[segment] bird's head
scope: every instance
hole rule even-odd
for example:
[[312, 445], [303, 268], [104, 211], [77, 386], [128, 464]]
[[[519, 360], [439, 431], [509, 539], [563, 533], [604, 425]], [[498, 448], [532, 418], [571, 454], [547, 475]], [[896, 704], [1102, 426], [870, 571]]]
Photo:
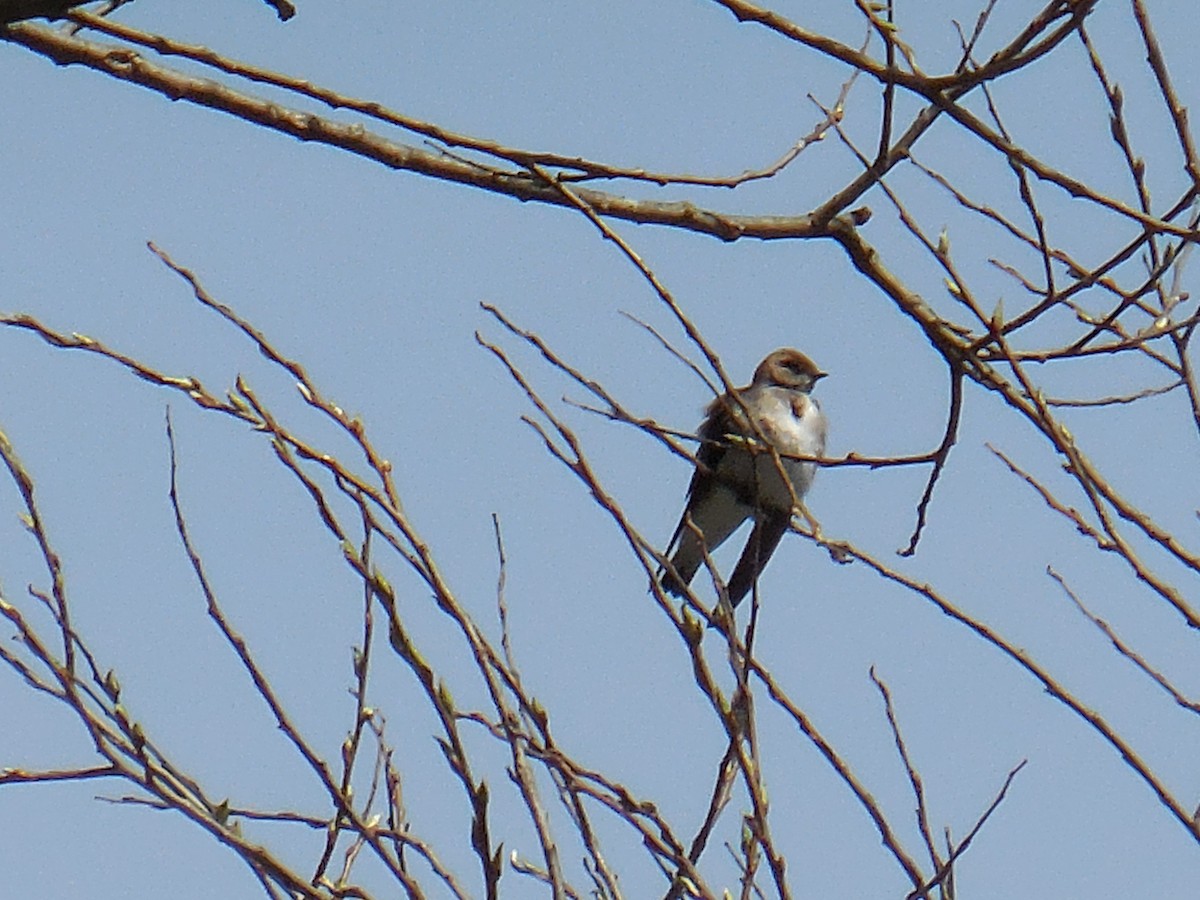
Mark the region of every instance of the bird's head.
[[754, 374], [753, 383], [775, 385], [805, 392], [811, 391], [816, 382], [827, 375], [816, 366], [809, 357], [797, 350], [790, 348], [783, 348], [773, 352], [760, 363]]

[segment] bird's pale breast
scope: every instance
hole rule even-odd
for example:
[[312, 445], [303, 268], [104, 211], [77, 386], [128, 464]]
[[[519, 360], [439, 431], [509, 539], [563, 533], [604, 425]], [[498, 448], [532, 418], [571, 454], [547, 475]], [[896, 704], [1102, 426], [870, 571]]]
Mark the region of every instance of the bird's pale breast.
[[[767, 387], [760, 392], [752, 405], [760, 428], [767, 439], [781, 454], [820, 456], [824, 454], [826, 423], [817, 403], [807, 394], [778, 387]], [[774, 458], [769, 453], [758, 453], [755, 460], [760, 504], [785, 509], [792, 507], [792, 491], [780, 478]], [[785, 458], [781, 461], [798, 499], [802, 498], [811, 485], [816, 469], [815, 464]]]

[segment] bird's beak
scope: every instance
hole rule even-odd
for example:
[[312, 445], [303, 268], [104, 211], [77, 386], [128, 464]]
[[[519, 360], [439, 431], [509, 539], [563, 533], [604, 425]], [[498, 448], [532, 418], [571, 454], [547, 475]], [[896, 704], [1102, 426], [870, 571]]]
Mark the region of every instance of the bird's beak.
[[820, 371], [812, 375], [814, 382], [827, 377], [829, 373], [824, 372]]

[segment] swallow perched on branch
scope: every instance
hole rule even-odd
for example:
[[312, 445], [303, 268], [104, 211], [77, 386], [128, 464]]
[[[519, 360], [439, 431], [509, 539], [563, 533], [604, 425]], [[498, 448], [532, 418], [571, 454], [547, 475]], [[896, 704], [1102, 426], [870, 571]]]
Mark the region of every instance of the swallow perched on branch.
[[[811, 392], [817, 381], [826, 375], [804, 354], [791, 348], [774, 351], [759, 364], [749, 386], [719, 396], [710, 404], [698, 433], [697, 465], [689, 486], [685, 510], [670, 542], [675, 551], [659, 576], [663, 590], [681, 597], [703, 563], [705, 555], [715, 551], [748, 517], [754, 520], [754, 528], [727, 584], [728, 598], [735, 607], [751, 589], [789, 526], [794, 503], [801, 503], [815, 476], [816, 463], [787, 458], [791, 455], [815, 457], [824, 456], [827, 422]], [[780, 463], [787, 480], [780, 477]]]

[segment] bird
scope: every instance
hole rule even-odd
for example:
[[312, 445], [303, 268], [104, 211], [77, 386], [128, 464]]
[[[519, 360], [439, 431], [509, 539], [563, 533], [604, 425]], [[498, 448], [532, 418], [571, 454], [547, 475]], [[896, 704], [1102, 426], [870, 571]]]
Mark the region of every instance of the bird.
[[[783, 455], [824, 456], [828, 421], [811, 393], [817, 382], [828, 375], [797, 349], [783, 348], [770, 353], [756, 368], [750, 385], [718, 396], [708, 407], [697, 434], [700, 444], [683, 514], [667, 548], [675, 551], [658, 575], [662, 589], [682, 598], [708, 553], [715, 551], [745, 520], [753, 518], [755, 526], [727, 584], [728, 599], [735, 608], [753, 586], [789, 526], [794, 502], [801, 502], [812, 484], [817, 467], [814, 462], [791, 459]], [[781, 478], [775, 456], [762, 442], [776, 450], [791, 487]]]

